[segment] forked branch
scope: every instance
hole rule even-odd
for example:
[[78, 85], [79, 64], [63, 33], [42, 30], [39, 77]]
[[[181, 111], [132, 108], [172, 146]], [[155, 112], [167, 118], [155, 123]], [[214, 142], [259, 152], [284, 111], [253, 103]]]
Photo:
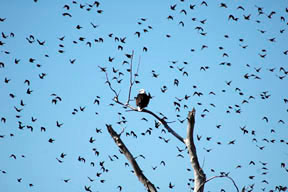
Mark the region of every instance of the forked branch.
[[109, 87], [114, 93], [116, 98], [118, 98], [119, 94], [116, 94], [118, 93], [114, 90], [116, 89], [113, 89], [113, 88], [110, 81], [109, 80], [108, 76], [107, 71], [102, 71], [105, 72], [106, 80], [105, 84], [106, 83], [107, 83]]

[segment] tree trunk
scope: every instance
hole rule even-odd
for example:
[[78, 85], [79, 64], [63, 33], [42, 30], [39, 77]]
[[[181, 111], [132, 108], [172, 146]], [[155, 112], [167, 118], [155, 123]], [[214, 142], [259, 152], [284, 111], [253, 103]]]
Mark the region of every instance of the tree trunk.
[[200, 166], [199, 163], [193, 137], [194, 128], [195, 120], [195, 110], [193, 107], [193, 110], [189, 112], [188, 117], [187, 136], [186, 140], [185, 138], [185, 143], [188, 149], [191, 164], [194, 171], [194, 192], [203, 192], [204, 190], [204, 184], [206, 180], [206, 176], [204, 172]]

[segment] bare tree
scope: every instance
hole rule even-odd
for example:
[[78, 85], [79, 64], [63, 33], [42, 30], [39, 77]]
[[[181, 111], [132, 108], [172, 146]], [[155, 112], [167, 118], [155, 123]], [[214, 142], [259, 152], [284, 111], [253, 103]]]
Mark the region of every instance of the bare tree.
[[[137, 72], [133, 74], [133, 64], [134, 50], [130, 56], [129, 54], [130, 62], [130, 69], [128, 70], [130, 74], [130, 82], [128, 92], [128, 98], [126, 103], [119, 100], [119, 93], [113, 88], [111, 83], [109, 80], [109, 76], [107, 71], [100, 67], [105, 74], [106, 78], [106, 82], [111, 90], [114, 94], [114, 102], [124, 107], [124, 108], [128, 108], [132, 111], [138, 112], [147, 113], [157, 119], [159, 123], [163, 125], [165, 129], [181, 142], [186, 145], [188, 150], [191, 164], [194, 171], [194, 192], [203, 192], [205, 184], [206, 183], [216, 178], [226, 177], [232, 181], [237, 191], [240, 192], [234, 180], [226, 174], [219, 175], [206, 180], [206, 176], [203, 169], [200, 166], [195, 145], [193, 136], [194, 136], [195, 117], [196, 111], [194, 107], [191, 112], [190, 110], [187, 117], [188, 121], [187, 130], [187, 134], [185, 139], [182, 137], [168, 125], [168, 123], [165, 119], [160, 117], [153, 112], [147, 109], [144, 109], [140, 111], [137, 108], [130, 105], [132, 88], [136, 80], [138, 73], [140, 62], [140, 58], [137, 69]], [[118, 134], [115, 132], [111, 125], [106, 125], [108, 131], [116, 144], [123, 153], [132, 166], [136, 175], [141, 183], [144, 185], [147, 190], [152, 192], [157, 191], [153, 184], [148, 180], [142, 172], [139, 166], [128, 149], [125, 145], [120, 138], [122, 133]], [[246, 191], [244, 187], [242, 191]]]

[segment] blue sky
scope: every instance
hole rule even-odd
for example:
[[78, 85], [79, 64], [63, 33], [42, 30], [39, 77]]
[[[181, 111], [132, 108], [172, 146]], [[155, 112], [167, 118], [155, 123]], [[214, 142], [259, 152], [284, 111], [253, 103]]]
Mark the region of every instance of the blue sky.
[[[185, 138], [187, 122], [179, 123], [187, 117], [188, 111], [195, 107], [196, 111], [195, 135], [202, 136], [196, 143], [199, 160], [208, 178], [227, 171], [239, 187], [254, 185], [254, 191], [275, 189], [278, 185], [287, 186], [287, 125], [288, 104], [283, 101], [288, 98], [286, 89], [287, 85], [287, 29], [288, 15], [285, 1], [281, 0], [276, 3], [268, 0], [238, 1], [206, 1], [209, 6], [201, 5], [202, 1], [100, 1], [99, 7], [93, 6], [90, 11], [86, 11], [95, 1], [85, 1], [74, 3], [70, 1], [30, 1], [2, 0], [0, 4], [1, 31], [0, 62], [5, 66], [0, 68], [0, 136], [0, 149], [0, 191], [85, 191], [84, 186], [91, 186], [91, 191], [118, 191], [117, 186], [121, 185], [124, 191], [146, 191], [131, 171], [131, 167], [125, 167], [126, 158], [119, 151], [106, 129], [105, 124], [111, 124], [116, 131], [126, 130], [121, 137], [134, 156], [142, 154], [147, 158], [137, 160], [145, 175], [162, 191], [169, 191], [169, 181], [175, 186], [172, 191], [189, 191], [193, 174], [186, 151], [181, 153], [185, 158], [177, 157], [179, 153], [176, 146], [182, 149], [186, 147], [169, 133], [161, 131], [164, 127], [154, 128], [154, 118], [144, 113], [129, 112], [113, 102], [113, 93], [105, 83], [106, 77], [99, 67], [106, 67], [110, 80], [115, 76], [118, 80], [111, 80], [113, 88], [120, 92], [120, 100], [125, 102], [128, 96], [129, 80], [128, 65], [122, 62], [128, 58], [124, 55], [134, 53], [133, 65], [135, 70], [140, 60], [138, 83], [133, 86], [132, 97], [136, 96], [139, 89], [143, 88], [154, 96], [147, 108], [156, 113], [161, 112], [167, 117], [171, 127]], [[231, 182], [223, 178], [210, 181], [205, 187], [206, 191], [235, 190]], [[179, 112], [175, 111], [174, 100], [182, 105]], [[137, 139], [124, 134], [133, 130], [137, 135]], [[124, 124], [116, 124], [123, 116], [128, 121]], [[58, 101], [56, 105], [51, 102], [57, 96], [61, 97], [62, 101]], [[113, 68], [125, 75], [119, 77], [113, 73]], [[152, 127], [152, 135], [140, 135]], [[176, 98], [183, 98], [188, 94], [190, 99], [179, 102]], [[108, 172], [103, 172], [99, 164], [102, 161]], [[249, 134], [244, 134], [239, 127], [245, 127]], [[77, 161], [79, 156], [86, 159], [85, 163]], [[94, 154], [93, 147], [100, 152], [99, 157]], [[59, 128], [55, 125], [57, 121], [64, 124]], [[192, 95], [196, 92], [202, 92], [203, 96]], [[229, 15], [232, 15], [239, 20], [228, 19]], [[162, 87], [167, 86], [167, 92], [161, 92]], [[19, 120], [25, 128], [19, 130]], [[166, 144], [159, 136], [170, 140]], [[175, 78], [179, 81], [179, 86], [174, 85]], [[88, 142], [92, 136], [96, 140], [92, 143]], [[166, 161], [166, 166], [160, 165], [161, 160]], [[114, 40], [125, 38], [125, 43]], [[99, 105], [93, 104], [95, 99], [100, 101]], [[31, 85], [24, 84], [24, 80], [29, 80]], [[103, 133], [96, 133], [96, 128], [101, 129]], [[30, 94], [26, 93], [28, 88], [34, 91]], [[243, 17], [251, 14], [249, 21]], [[45, 127], [47, 132], [41, 132], [41, 127]], [[267, 98], [260, 98], [264, 91]], [[26, 127], [33, 126], [33, 133]], [[47, 142], [50, 138], [55, 139], [53, 143]], [[220, 3], [225, 3], [227, 8], [221, 7]], [[140, 39], [134, 33], [140, 31]], [[47, 74], [43, 79], [39, 78], [43, 73]], [[68, 12], [72, 17], [61, 15]], [[153, 77], [153, 71], [158, 74], [157, 78]], [[60, 157], [61, 153], [67, 154], [64, 158]], [[148, 52], [143, 52], [143, 47], [147, 48]], [[38, 119], [32, 123], [31, 117]], [[227, 145], [234, 140], [235, 145]], [[256, 165], [248, 165], [252, 160]], [[35, 59], [33, 63], [29, 62], [30, 58]], [[169, 8], [176, 4], [175, 10]], [[26, 106], [20, 105], [21, 99]], [[69, 5], [68, 11], [63, 5]], [[109, 63], [109, 57], [115, 58]], [[15, 65], [15, 59], [21, 60]], [[84, 111], [80, 111], [80, 107], [85, 107]], [[268, 117], [267, 123], [262, 117]], [[102, 173], [99, 178], [95, 173]], [[15, 108], [23, 110], [18, 113]], [[79, 111], [72, 115], [74, 109]], [[75, 59], [74, 65], [69, 62]], [[245, 10], [237, 8], [241, 5]], [[204, 149], [212, 149], [209, 153]], [[44, 42], [41, 46], [37, 41]], [[119, 44], [124, 50], [118, 49]], [[184, 70], [189, 76], [183, 75]], [[13, 99], [9, 94], [16, 95]], [[148, 121], [141, 120], [144, 116]], [[281, 168], [281, 162], [286, 166]], [[173, 19], [168, 20], [169, 14]], [[29, 43], [26, 38], [34, 42]], [[64, 162], [59, 163], [56, 158]], [[64, 37], [63, 41], [58, 39]]]

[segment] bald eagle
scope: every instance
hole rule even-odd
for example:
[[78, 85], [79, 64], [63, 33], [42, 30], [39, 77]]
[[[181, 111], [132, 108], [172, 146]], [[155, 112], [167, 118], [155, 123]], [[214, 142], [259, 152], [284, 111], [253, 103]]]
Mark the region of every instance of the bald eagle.
[[150, 93], [147, 95], [144, 89], [140, 89], [140, 90], [136, 98], [136, 106], [138, 106], [138, 111], [142, 111], [142, 109], [148, 106], [149, 102], [152, 97], [151, 97]]

